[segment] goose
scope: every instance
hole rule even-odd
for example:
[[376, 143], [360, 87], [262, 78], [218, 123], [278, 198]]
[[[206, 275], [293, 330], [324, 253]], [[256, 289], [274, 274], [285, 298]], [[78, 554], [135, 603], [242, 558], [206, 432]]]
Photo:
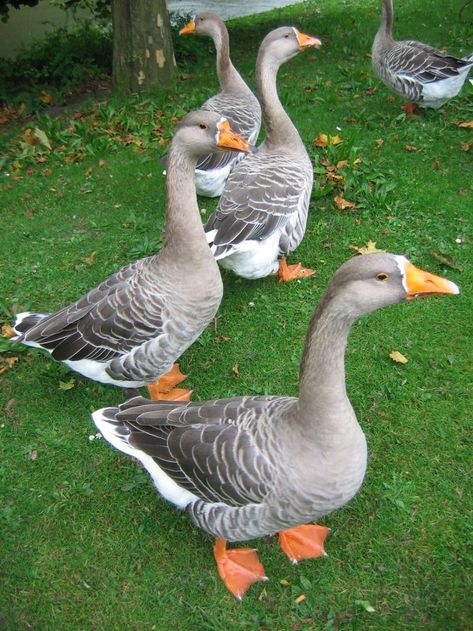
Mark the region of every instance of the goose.
[[[217, 56], [216, 68], [221, 91], [209, 99], [202, 105], [200, 109], [215, 111], [228, 119], [233, 129], [252, 144], [257, 140], [261, 123], [261, 109], [257, 99], [234, 66], [229, 55], [229, 37], [227, 29], [223, 21], [217, 14], [210, 12], [203, 12], [198, 14], [178, 32], [182, 35], [189, 34], [205, 35], [211, 37], [215, 45]], [[243, 157], [244, 153], [226, 152], [214, 152], [207, 155], [201, 156], [197, 164], [195, 173], [196, 181], [197, 194], [211, 197], [221, 196], [228, 175], [237, 162]]]
[[337, 270], [310, 321], [301, 361], [299, 396], [245, 396], [202, 402], [156, 402], [136, 397], [118, 407], [101, 409], [92, 414], [93, 421], [104, 438], [114, 447], [141, 462], [150, 474], [159, 494], [186, 512], [195, 524], [217, 538], [214, 550], [218, 571], [227, 588], [240, 600], [251, 583], [267, 579], [255, 549], [227, 549], [226, 541], [241, 541], [278, 533], [282, 549], [293, 563], [325, 554], [323, 545], [328, 529], [312, 522], [344, 505], [356, 494], [362, 483], [367, 465], [367, 448], [365, 438], [346, 393], [344, 357], [349, 331], [356, 319], [377, 309], [422, 295], [459, 293], [459, 288], [453, 282], [417, 268], [403, 256], [376, 252], [348, 260]]
[[280, 102], [277, 89], [276, 78], [280, 66], [304, 49], [322, 45], [319, 39], [302, 33], [292, 27], [281, 27], [269, 33], [261, 43], [257, 59], [256, 70], [258, 93], [262, 108], [266, 137], [254, 156], [249, 156], [235, 167], [228, 178], [216, 209], [207, 222], [205, 229], [211, 250], [221, 266], [247, 279], [256, 279], [278, 272], [280, 280], [288, 281], [297, 278], [312, 275], [315, 271], [303, 268], [301, 264], [287, 265], [285, 257], [298, 246], [304, 235], [313, 180], [312, 164], [298, 132]]
[[434, 47], [413, 40], [395, 41], [392, 36], [393, 10], [392, 0], [381, 0], [382, 13], [380, 26], [375, 37], [372, 48], [372, 64], [374, 72], [387, 86], [400, 96], [410, 101], [405, 107], [406, 111], [412, 111], [414, 103], [423, 108], [439, 108], [459, 93], [473, 65], [473, 53], [464, 58], [460, 59], [442, 52]]
[[212, 111], [190, 112], [182, 121], [172, 140], [168, 156], [168, 170], [166, 182], [166, 223], [163, 249], [156, 255], [137, 260], [115, 273], [75, 302], [52, 314], [24, 312], [17, 315], [14, 325], [14, 341], [45, 349], [57, 361], [61, 361], [73, 370], [96, 381], [132, 389], [151, 383], [172, 369], [174, 361], [195, 341], [216, 314], [223, 292], [220, 272], [207, 244], [197, 203], [193, 172], [199, 155], [218, 149], [247, 152], [253, 148], [230, 128], [229, 121]]

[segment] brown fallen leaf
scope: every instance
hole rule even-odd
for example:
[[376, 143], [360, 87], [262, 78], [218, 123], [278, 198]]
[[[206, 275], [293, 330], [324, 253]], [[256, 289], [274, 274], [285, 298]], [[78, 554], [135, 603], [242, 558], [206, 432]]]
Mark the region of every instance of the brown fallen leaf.
[[342, 160], [338, 162], [337, 161], [336, 167], [337, 169], [341, 169], [346, 167], [348, 164], [348, 160]]
[[1, 332], [1, 333], [4, 338], [10, 338], [14, 335], [14, 331], [13, 327], [10, 324], [6, 323], [2, 325]]
[[389, 356], [394, 362], [404, 364], [408, 363], [408, 360], [403, 354], [398, 351], [392, 351], [389, 355]]
[[463, 128], [473, 129], [473, 120], [469, 121], [460, 121], [456, 123], [457, 126]]
[[435, 160], [432, 164], [432, 169], [436, 170], [440, 169], [440, 162], [437, 160]]
[[232, 372], [236, 378], [240, 378], [239, 365], [237, 362], [232, 368]]
[[33, 132], [34, 137], [36, 138], [38, 142], [49, 150], [52, 150], [51, 145], [48, 137], [44, 131], [37, 127], [36, 126]]
[[94, 263], [96, 256], [97, 252], [95, 251], [94, 251], [87, 257], [85, 257], [81, 259], [82, 262], [87, 265], [90, 266]]
[[105, 164], [106, 163], [104, 159], [99, 159], [99, 163], [98, 161], [99, 167], [103, 167]]
[[319, 147], [324, 147], [328, 146], [329, 143], [327, 134], [319, 133], [319, 136], [313, 141], [313, 145]]
[[469, 151], [473, 143], [469, 143], [461, 142], [460, 144], [462, 151], [467, 152]]
[[306, 599], [306, 595], [304, 594], [300, 594], [299, 596], [295, 598], [294, 602], [297, 604], [301, 603], [303, 601]]
[[38, 139], [34, 136], [32, 128], [28, 128], [23, 132], [22, 136], [23, 140], [28, 144], [32, 146], [38, 144]]
[[356, 207], [355, 203], [349, 201], [338, 195], [334, 197], [334, 201], [337, 207], [340, 211], [343, 211], [347, 209], [352, 209]]
[[412, 145], [405, 145], [403, 149], [409, 152], [416, 152], [418, 148]]
[[39, 98], [41, 102], [45, 104], [50, 105], [54, 104], [54, 99], [52, 95], [45, 91], [42, 91], [42, 92]]
[[34, 449], [30, 451], [29, 454], [30, 459], [34, 461], [38, 458], [38, 454], [37, 450], [34, 450]]
[[376, 246], [376, 242], [370, 241], [368, 241], [364, 246], [360, 247], [354, 246], [356, 245], [351, 245], [349, 246], [350, 248], [355, 250], [356, 251], [360, 254], [367, 254], [377, 252], [385, 252], [385, 250], [377, 248]]
[[443, 264], [451, 268], [461, 272], [463, 271], [463, 267], [457, 263], [452, 257], [442, 253], [433, 251], [432, 256], [437, 260]]
[[384, 140], [380, 138], [379, 138], [375, 140], [375, 144], [377, 149], [380, 149], [384, 143]]

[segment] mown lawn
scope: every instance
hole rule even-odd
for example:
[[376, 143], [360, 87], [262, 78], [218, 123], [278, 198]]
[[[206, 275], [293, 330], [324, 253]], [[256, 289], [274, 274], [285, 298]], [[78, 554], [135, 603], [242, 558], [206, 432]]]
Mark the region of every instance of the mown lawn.
[[[252, 587], [241, 605], [223, 588], [214, 567], [211, 538], [194, 528], [187, 518], [157, 496], [144, 470], [97, 439], [88, 415], [92, 410], [121, 401], [121, 390], [88, 382], [37, 351], [1, 346], [0, 454], [1, 524], [0, 563], [0, 629], [103, 630], [117, 629], [248, 630], [402, 629], [463, 630], [471, 627], [471, 498], [466, 485], [471, 462], [471, 375], [472, 295], [471, 234], [473, 207], [473, 132], [456, 124], [473, 120], [473, 87], [467, 84], [459, 97], [437, 112], [406, 117], [401, 104], [370, 72], [369, 50], [378, 22], [377, 0], [311, 2], [230, 23], [233, 59], [252, 84], [257, 43], [272, 27], [289, 23], [323, 39], [324, 48], [301, 55], [281, 69], [279, 82], [281, 97], [313, 156], [316, 180], [306, 238], [293, 257], [318, 270], [315, 276], [300, 283], [278, 284], [273, 277], [252, 283], [224, 273], [225, 294], [217, 320], [180, 360], [196, 399], [263, 393], [296, 395], [301, 348], [309, 317], [334, 270], [368, 240], [389, 251], [408, 254], [414, 263], [459, 283], [463, 294], [397, 305], [368, 317], [354, 326], [346, 358], [348, 391], [368, 440], [371, 459], [362, 491], [347, 507], [323, 520], [332, 529], [326, 547], [329, 557], [292, 567], [271, 538], [254, 542], [271, 581]], [[157, 248], [162, 233], [164, 181], [157, 163], [177, 116], [198, 105], [216, 89], [211, 44], [200, 43], [176, 89], [155, 99], [108, 100], [83, 105], [80, 116], [50, 120], [44, 117], [8, 128], [2, 142], [6, 157], [2, 169], [1, 291], [4, 323], [10, 307], [52, 311], [73, 300], [122, 265]], [[473, 10], [471, 5], [458, 17], [465, 0], [431, 2], [397, 1], [395, 29], [398, 37], [415, 37], [462, 55], [473, 49]], [[49, 135], [54, 152], [19, 145], [25, 128], [37, 126]], [[342, 138], [341, 144], [318, 148], [311, 143], [321, 133]], [[357, 205], [355, 210], [339, 211], [333, 200], [337, 194]], [[388, 356], [395, 349], [405, 354], [408, 364], [396, 364]], [[216, 201], [200, 200], [208, 216]]]

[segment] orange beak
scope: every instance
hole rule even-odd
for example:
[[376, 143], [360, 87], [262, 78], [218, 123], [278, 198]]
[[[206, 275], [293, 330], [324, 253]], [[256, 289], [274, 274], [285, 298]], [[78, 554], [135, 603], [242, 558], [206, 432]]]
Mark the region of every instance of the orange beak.
[[189, 22], [182, 28], [180, 29], [179, 34], [180, 35], [195, 33], [196, 29], [195, 21], [194, 19]]
[[294, 29], [300, 48], [303, 49], [311, 47], [318, 47], [322, 45], [322, 42], [318, 38], [305, 34], [301, 32], [296, 29]]
[[412, 299], [421, 296], [426, 296], [436, 294], [460, 294], [460, 289], [456, 284], [442, 277], [427, 272], [416, 267], [406, 260], [404, 264], [405, 274], [405, 282], [407, 290], [407, 299]]
[[217, 146], [223, 149], [239, 151], [246, 153], [250, 153], [255, 151], [255, 147], [249, 144], [247, 140], [244, 139], [232, 130], [228, 121], [229, 120], [223, 118], [217, 125], [218, 130], [217, 137]]

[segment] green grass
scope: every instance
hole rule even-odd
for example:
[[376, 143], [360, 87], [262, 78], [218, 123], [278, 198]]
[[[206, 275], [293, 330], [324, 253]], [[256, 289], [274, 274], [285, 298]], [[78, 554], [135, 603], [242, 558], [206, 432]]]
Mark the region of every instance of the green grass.
[[[351, 504], [323, 520], [332, 529], [326, 547], [329, 557], [292, 567], [271, 538], [254, 541], [271, 582], [252, 587], [242, 604], [235, 601], [219, 581], [212, 557], [212, 540], [156, 495], [145, 471], [92, 436], [91, 410], [121, 401], [121, 391], [84, 380], [39, 352], [18, 348], [0, 353], [0, 368], [10, 356], [19, 360], [0, 376], [0, 486], [1, 492], [0, 627], [10, 630], [107, 630], [111, 629], [248, 630], [414, 629], [457, 630], [471, 628], [471, 553], [471, 504], [466, 481], [471, 463], [471, 366], [472, 302], [471, 237], [473, 198], [472, 157], [471, 130], [458, 128], [455, 122], [473, 119], [473, 89], [467, 84], [460, 96], [439, 111], [405, 118], [397, 100], [371, 74], [368, 53], [378, 21], [377, 1], [309, 3], [231, 23], [232, 57], [252, 83], [257, 44], [269, 29], [290, 22], [323, 39], [324, 47], [297, 57], [280, 70], [279, 90], [314, 159], [317, 179], [306, 237], [293, 258], [317, 269], [316, 276], [301, 283], [277, 284], [272, 277], [253, 283], [224, 274], [225, 294], [217, 320], [180, 360], [196, 399], [263, 393], [295, 395], [302, 344], [309, 317], [334, 270], [367, 240], [393, 252], [407, 252], [417, 265], [448, 277], [462, 286], [463, 295], [406, 303], [372, 314], [354, 326], [346, 356], [348, 391], [368, 440], [370, 456], [366, 483]], [[211, 47], [201, 46], [202, 58], [184, 70], [192, 76], [158, 99], [87, 104], [88, 117], [76, 132], [67, 131], [69, 119], [28, 121], [4, 133], [3, 213], [0, 240], [2, 305], [51, 311], [74, 299], [122, 265], [152, 249], [162, 232], [164, 182], [156, 162], [172, 130], [172, 117], [199, 103], [216, 88]], [[457, 19], [463, 0], [450, 0], [427, 7], [418, 0], [406, 0], [397, 7], [395, 28], [398, 37], [415, 37], [466, 55], [473, 40], [473, 18]], [[19, 146], [23, 129], [37, 125], [49, 134], [56, 152], [53, 156]], [[325, 165], [349, 160], [338, 172], [346, 178], [342, 188], [330, 190]], [[310, 143], [321, 133], [342, 135], [343, 144], [318, 149]], [[357, 204], [357, 212], [339, 212], [332, 201], [336, 193]], [[394, 364], [388, 354], [397, 349], [410, 359], [407, 365]], [[143, 140], [141, 147], [122, 144], [127, 132]], [[154, 134], [153, 109], [159, 109], [162, 129]], [[104, 134], [108, 114], [116, 135]], [[431, 252], [443, 254], [453, 267], [443, 265]], [[216, 202], [201, 199], [201, 207], [210, 212]], [[73, 377], [73, 388], [59, 389]], [[100, 124], [91, 126], [93, 111]], [[231, 369], [238, 363], [239, 379]]]

